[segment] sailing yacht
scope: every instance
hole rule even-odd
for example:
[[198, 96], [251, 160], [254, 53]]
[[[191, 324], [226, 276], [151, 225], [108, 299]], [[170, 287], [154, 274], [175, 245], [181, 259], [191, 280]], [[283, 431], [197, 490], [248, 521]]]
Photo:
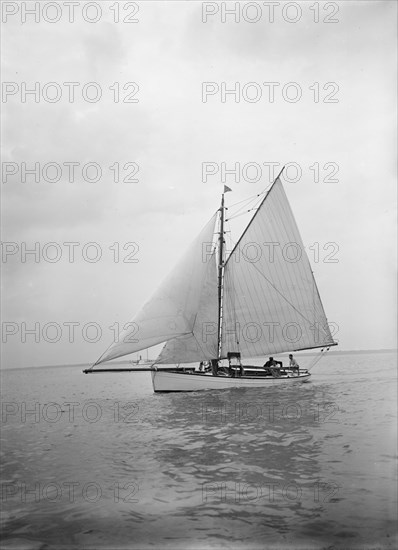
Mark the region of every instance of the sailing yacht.
[[[151, 298], [137, 314], [118, 338], [86, 373], [100, 372], [113, 370], [95, 368], [102, 363], [165, 343], [151, 370], [154, 392], [179, 391], [192, 391], [241, 387], [265, 387], [283, 384], [300, 384], [308, 381], [311, 375], [308, 370], [302, 369], [297, 372], [285, 367], [277, 371], [248, 364], [249, 358], [273, 356], [280, 353], [318, 348], [327, 349], [336, 344], [333, 339], [309, 261], [281, 181], [282, 170], [262, 199], [253, 216], [230, 253], [225, 253], [225, 208], [224, 195], [228, 188], [224, 188], [220, 207], [193, 242], [188, 250]], [[196, 367], [206, 361], [211, 367], [205, 370]], [[161, 365], [174, 365], [176, 367], [164, 369]]]

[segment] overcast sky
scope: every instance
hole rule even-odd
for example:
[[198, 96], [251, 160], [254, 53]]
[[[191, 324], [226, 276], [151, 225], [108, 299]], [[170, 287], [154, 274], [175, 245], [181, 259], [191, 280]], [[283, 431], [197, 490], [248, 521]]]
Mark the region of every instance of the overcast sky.
[[[234, 190], [225, 196], [229, 205], [260, 192], [270, 183], [266, 163], [299, 164], [302, 173], [296, 182], [294, 167], [289, 171], [284, 186], [305, 243], [329, 321], [338, 324], [339, 350], [396, 348], [396, 190], [396, 2], [295, 3], [282, 11], [283, 3], [275, 7], [273, 21], [263, 2], [239, 7], [240, 17], [223, 14], [225, 3], [163, 2], [130, 3], [119, 1], [119, 14], [112, 10], [113, 2], [99, 2], [101, 12], [83, 1], [72, 16], [63, 2], [57, 10], [43, 1], [36, 17], [23, 13], [23, 4], [3, 2], [3, 109], [2, 138], [3, 167], [2, 196], [3, 286], [2, 308], [3, 334], [2, 367], [94, 362], [114, 338], [111, 326], [124, 325], [145, 301], [220, 204], [222, 161], [227, 169], [252, 163], [263, 168], [256, 183], [251, 171], [243, 170], [237, 183], [231, 173], [224, 182]], [[222, 103], [222, 82], [229, 89], [240, 83], [239, 96], [227, 95]], [[39, 181], [27, 173], [23, 182], [24, 162], [29, 169], [39, 162]], [[218, 173], [202, 178], [203, 162], [219, 167]], [[129, 175], [135, 181], [115, 182], [118, 162], [121, 180]], [[98, 163], [103, 175], [95, 182], [96, 169], [86, 163]], [[67, 163], [76, 163], [75, 174], [69, 178]], [[270, 99], [268, 83], [275, 82], [273, 103]], [[38, 96], [23, 93], [37, 84]], [[37, 244], [38, 257], [24, 252]], [[75, 324], [73, 342], [69, 342], [70, 322]], [[101, 337], [94, 344], [95, 334], [95, 326], [101, 327]], [[74, 262], [69, 260], [72, 248], [65, 243], [74, 242]], [[208, 96], [202, 97], [203, 81], [207, 83]], [[25, 334], [36, 326], [39, 334]], [[314, 176], [319, 165], [319, 182]], [[101, 251], [101, 258], [90, 262]]]

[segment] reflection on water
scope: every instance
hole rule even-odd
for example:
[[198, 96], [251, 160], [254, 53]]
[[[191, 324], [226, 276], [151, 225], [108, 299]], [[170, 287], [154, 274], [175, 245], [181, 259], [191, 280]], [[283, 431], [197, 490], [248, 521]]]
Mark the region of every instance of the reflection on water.
[[366, 544], [394, 549], [395, 488], [394, 483], [395, 462], [394, 371], [394, 356], [377, 356], [386, 371], [374, 379], [372, 356], [330, 356], [311, 382], [300, 387], [254, 388], [185, 393], [153, 394], [149, 374], [83, 376], [78, 368], [39, 369], [4, 373], [2, 464], [3, 468], [3, 535], [10, 548], [132, 548], [136, 547], [207, 548], [325, 548], [363, 548]]

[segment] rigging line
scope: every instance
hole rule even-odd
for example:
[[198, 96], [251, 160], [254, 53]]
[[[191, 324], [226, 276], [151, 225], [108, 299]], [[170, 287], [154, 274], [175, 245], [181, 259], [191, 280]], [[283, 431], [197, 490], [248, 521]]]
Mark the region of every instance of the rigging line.
[[253, 205], [249, 203], [243, 206], [239, 209], [234, 212], [231, 212], [229, 219], [231, 219], [236, 216], [242, 214], [240, 213], [245, 213], [250, 210], [253, 206]]
[[322, 349], [319, 355], [320, 356], [315, 356], [313, 363], [310, 366], [307, 370], [310, 371], [323, 357], [329, 349], [328, 347], [325, 351], [325, 349]]
[[310, 371], [317, 363], [321, 358], [322, 357], [324, 352], [324, 348], [322, 348], [322, 350], [318, 353], [320, 354], [315, 355], [315, 356], [312, 360], [307, 370]]
[[258, 193], [231, 205], [231, 207], [233, 207], [244, 202], [254, 200], [268, 193], [271, 188], [274, 184], [276, 180], [281, 174], [284, 168], [284, 166], [282, 169], [276, 178], [276, 179], [271, 182], [269, 182], [265, 189], [259, 193]]
[[246, 214], [254, 210], [256, 210], [259, 208], [257, 207], [252, 207], [252, 208], [246, 211], [238, 213], [228, 218], [226, 221], [229, 221]]
[[326, 348], [322, 348], [320, 352], [315, 355], [314, 356], [310, 364], [310, 368], [312, 368], [318, 360], [318, 358], [322, 355], [323, 351]]
[[246, 205], [244, 204], [234, 212], [234, 215], [238, 213], [241, 210], [246, 207], [248, 207], [252, 204], [258, 204], [261, 202], [262, 198], [261, 197], [267, 192], [265, 191], [264, 191], [260, 193], [251, 197], [250, 197], [244, 201], [240, 201], [247, 203]]
[[[248, 213], [254, 210], [258, 210], [259, 207], [261, 202], [261, 199], [249, 209], [242, 212], [239, 211], [242, 210], [243, 207], [239, 209], [238, 209], [236, 213], [229, 217], [227, 221], [234, 219], [236, 219], [235, 218]], [[249, 206], [249, 205], [250, 204], [246, 205]]]
[[252, 196], [237, 202], [229, 206], [228, 209], [233, 208], [233, 207], [238, 205], [244, 202], [246, 202], [256, 198], [262, 195], [266, 192], [268, 188], [265, 189], [265, 190], [258, 194]]
[[311, 324], [311, 321], [308, 319], [286, 298], [279, 290], [258, 268], [254, 263], [249, 261], [249, 262], [260, 274], [278, 293], [299, 315], [309, 323]]
[[[239, 204], [243, 202], [242, 206], [233, 212], [230, 218], [231, 219], [241, 214], [239, 213], [243, 210], [243, 214], [249, 212], [259, 204], [261, 203], [262, 199], [262, 195], [264, 195], [266, 191], [264, 191], [261, 193], [244, 200], [236, 204]], [[244, 209], [249, 208], [249, 210], [244, 210]]]
[[234, 251], [237, 247], [243, 238], [256, 217], [261, 207], [265, 202], [270, 194], [274, 186], [279, 179], [285, 167], [283, 167], [266, 193], [264, 198], [262, 199], [260, 204], [257, 210], [246, 227], [246, 228], [241, 235], [230, 255], [228, 259], [225, 263], [227, 263], [230, 259]]

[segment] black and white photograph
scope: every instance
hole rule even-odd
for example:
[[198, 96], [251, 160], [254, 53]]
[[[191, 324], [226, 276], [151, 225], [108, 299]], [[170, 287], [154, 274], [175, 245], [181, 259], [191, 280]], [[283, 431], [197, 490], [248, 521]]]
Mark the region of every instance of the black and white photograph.
[[397, 516], [397, 4], [394, 0], [289, 1], [107, 0], [2, 0], [1, 9], [1, 433], [1, 550], [393, 550], [398, 547]]

